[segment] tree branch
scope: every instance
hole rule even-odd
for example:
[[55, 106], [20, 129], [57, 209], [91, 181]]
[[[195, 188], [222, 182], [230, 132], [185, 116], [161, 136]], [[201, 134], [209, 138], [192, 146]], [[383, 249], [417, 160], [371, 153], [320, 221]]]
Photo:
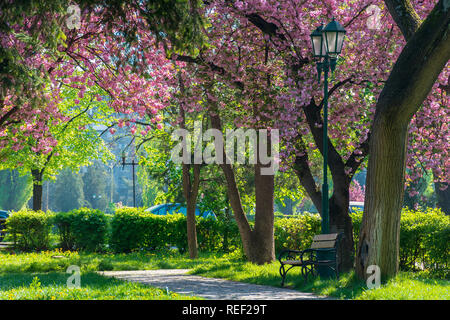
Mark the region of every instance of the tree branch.
[[406, 41], [408, 41], [414, 34], [421, 24], [421, 20], [409, 0], [384, 0], [385, 3], [392, 17], [401, 31]]

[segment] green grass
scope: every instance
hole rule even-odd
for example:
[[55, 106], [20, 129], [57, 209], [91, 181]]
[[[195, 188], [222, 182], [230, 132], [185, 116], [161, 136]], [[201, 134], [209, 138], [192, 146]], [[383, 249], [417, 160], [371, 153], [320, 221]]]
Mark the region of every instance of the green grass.
[[195, 299], [195, 297], [186, 296], [137, 283], [128, 282], [110, 278], [104, 277], [92, 272], [81, 274], [81, 288], [68, 288], [66, 282], [68, 278], [68, 274], [59, 272], [51, 272], [49, 273], [40, 273], [12, 274], [0, 275], [0, 300], [107, 300], [174, 300]]
[[422, 276], [403, 272], [396, 277], [390, 280], [384, 285], [377, 289], [370, 290], [366, 290], [359, 295], [356, 299], [367, 300], [450, 300], [450, 281], [440, 279], [426, 278]]
[[182, 255], [172, 251], [158, 252], [152, 253], [148, 252], [144, 252], [124, 254], [111, 254], [83, 253], [53, 250], [54, 251], [45, 251], [38, 253], [20, 253], [16, 254], [0, 253], [0, 274], [5, 273], [34, 272], [66, 271], [67, 267], [71, 265], [77, 265], [84, 271], [138, 270], [173, 269], [189, 269], [194, 267], [203, 263], [210, 263], [220, 259], [221, 255], [202, 253], [198, 260], [189, 259], [187, 255]]
[[[128, 270], [174, 268], [191, 268], [201, 261], [192, 261], [188, 257], [171, 252], [157, 253], [104, 254], [69, 252], [55, 250], [36, 253], [26, 253], [10, 254], [4, 252], [0, 253], [0, 300], [7, 299], [30, 299], [34, 300], [47, 299], [89, 300], [98, 299], [104, 300], [115, 299], [133, 300], [184, 299], [200, 299], [196, 297], [185, 296], [141, 284], [124, 281], [106, 277], [97, 274], [93, 271], [114, 270]], [[81, 270], [81, 289], [71, 289], [67, 288], [66, 282], [70, 274], [64, 273], [70, 265], [78, 265]], [[213, 255], [204, 255], [202, 262], [215, 259]]]
[[[64, 252], [55, 250], [38, 253], [20, 253], [16, 254], [0, 253], [0, 299], [169, 299], [188, 298], [147, 286], [103, 277], [93, 272], [97, 271], [118, 270], [191, 269], [192, 274], [250, 283], [280, 287], [279, 261], [260, 266], [243, 261], [233, 254], [221, 254], [201, 253], [198, 260], [190, 260], [187, 255], [172, 251], [164, 252], [141, 252], [126, 254], [107, 254]], [[450, 281], [443, 276], [439, 278], [430, 274], [403, 272], [377, 289], [369, 290], [364, 282], [360, 281], [353, 272], [342, 274], [339, 280], [331, 279], [310, 278], [305, 284], [299, 268], [295, 268], [288, 273], [285, 286], [296, 290], [334, 297], [340, 299], [441, 299], [450, 300]], [[82, 272], [82, 289], [67, 289], [66, 282], [68, 276], [65, 272], [69, 265], [78, 265]], [[32, 285], [34, 277], [40, 279]], [[63, 256], [58, 259], [53, 256]], [[40, 281], [40, 286], [35, 285]]]

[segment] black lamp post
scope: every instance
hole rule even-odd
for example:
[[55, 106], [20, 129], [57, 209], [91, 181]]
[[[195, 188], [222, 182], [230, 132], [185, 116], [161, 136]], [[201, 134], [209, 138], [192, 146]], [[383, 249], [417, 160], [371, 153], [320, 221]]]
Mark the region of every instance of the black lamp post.
[[132, 158], [132, 162], [126, 162], [126, 158], [125, 151], [123, 151], [122, 154], [122, 169], [124, 170], [125, 165], [131, 165], [132, 167], [132, 171], [133, 189], [133, 206], [136, 207], [136, 198], [135, 181], [135, 166], [139, 165], [140, 164], [136, 163], [134, 157]]
[[320, 82], [322, 71], [324, 74], [324, 87], [323, 116], [324, 120], [323, 127], [323, 174], [322, 197], [322, 233], [325, 234], [329, 233], [329, 218], [327, 169], [328, 151], [328, 135], [327, 131], [328, 123], [328, 75], [329, 71], [334, 72], [336, 65], [337, 57], [341, 52], [346, 31], [334, 18], [325, 28], [321, 25], [310, 35], [311, 39], [313, 52], [316, 63], [318, 74], [318, 81]]

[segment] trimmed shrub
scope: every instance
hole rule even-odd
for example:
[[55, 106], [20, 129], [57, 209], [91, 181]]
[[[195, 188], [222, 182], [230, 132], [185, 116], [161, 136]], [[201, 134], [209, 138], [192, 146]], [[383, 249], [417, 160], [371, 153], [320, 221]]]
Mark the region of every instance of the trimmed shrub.
[[102, 249], [105, 244], [107, 230], [108, 228], [107, 218], [103, 211], [86, 208], [82, 208], [66, 212], [57, 213], [54, 218], [54, 222], [58, 230], [60, 237], [60, 244], [63, 249], [73, 250], [98, 251]]
[[111, 221], [111, 233], [110, 246], [113, 251], [118, 252], [129, 252], [143, 248], [156, 249], [164, 246], [166, 237], [166, 222], [163, 216], [159, 216], [145, 212], [141, 209], [133, 208], [122, 208], [117, 210]]
[[216, 252], [220, 251], [229, 252], [233, 251], [241, 247], [241, 241], [239, 231], [236, 222], [233, 220], [225, 221], [221, 220], [221, 221], [199, 217], [196, 220], [198, 246], [200, 251], [212, 251]]
[[445, 215], [440, 209], [427, 208], [426, 211], [414, 211], [406, 209], [403, 210], [400, 222], [400, 268], [407, 270], [415, 270], [421, 265], [426, 268], [439, 269], [448, 268], [450, 254], [450, 217]]
[[[399, 265], [402, 270], [415, 270], [421, 267], [436, 269], [448, 269], [450, 253], [450, 217], [445, 215], [440, 209], [427, 208], [413, 211], [405, 208], [402, 211], [400, 222], [400, 236]], [[351, 214], [353, 225], [355, 248], [357, 248], [359, 237], [359, 232], [362, 220], [362, 210]]]
[[71, 226], [73, 218], [73, 214], [70, 212], [60, 212], [55, 214], [54, 220], [54, 224], [56, 225], [58, 232], [60, 240], [60, 245], [63, 250], [73, 250], [75, 247], [75, 239], [73, 233], [71, 230]]
[[286, 249], [303, 250], [310, 247], [314, 235], [319, 234], [321, 226], [321, 217], [317, 214], [306, 213], [301, 215], [296, 215], [291, 218], [284, 218], [276, 219], [274, 224], [275, 246], [276, 253], [278, 254], [281, 250]]
[[[116, 252], [129, 252], [143, 249], [154, 250], [175, 246], [182, 252], [186, 251], [188, 246], [187, 241], [186, 218], [183, 214], [175, 214], [163, 216], [152, 214], [136, 208], [123, 208], [117, 210], [111, 221], [111, 234], [110, 245], [112, 250]], [[196, 217], [197, 239], [199, 250], [212, 251], [228, 250], [237, 248], [240, 243], [240, 236], [236, 225], [233, 221], [229, 224], [219, 221], [211, 219]]]
[[24, 251], [41, 250], [48, 249], [50, 245], [49, 236], [51, 230], [53, 214], [51, 213], [46, 213], [42, 211], [24, 210], [14, 212], [7, 218], [6, 223], [7, 232], [12, 236], [16, 248]]

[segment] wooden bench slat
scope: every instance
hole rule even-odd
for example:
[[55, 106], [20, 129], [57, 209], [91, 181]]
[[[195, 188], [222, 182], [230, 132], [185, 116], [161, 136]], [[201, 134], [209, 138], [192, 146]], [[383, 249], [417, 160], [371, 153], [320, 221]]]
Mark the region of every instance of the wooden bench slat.
[[325, 234], [315, 235], [313, 239], [313, 241], [321, 241], [336, 240], [338, 236], [338, 233], [333, 233], [331, 234]]
[[336, 241], [334, 240], [330, 240], [332, 241], [314, 241], [311, 246], [311, 249], [331, 248], [334, 248], [335, 246]]

